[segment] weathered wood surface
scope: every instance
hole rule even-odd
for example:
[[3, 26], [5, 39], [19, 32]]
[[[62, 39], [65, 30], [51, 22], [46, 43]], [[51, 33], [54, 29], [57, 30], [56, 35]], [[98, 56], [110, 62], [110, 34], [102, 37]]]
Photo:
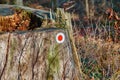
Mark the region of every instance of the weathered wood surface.
[[[55, 17], [54, 13], [51, 14], [50, 12], [50, 11], [43, 10], [31, 8], [26, 6], [13, 5], [1, 4], [0, 5], [0, 9], [4, 8], [4, 10], [10, 8], [19, 8], [23, 9], [27, 11], [29, 11], [33, 14], [37, 16], [42, 19], [47, 19], [45, 18], [50, 19], [50, 16], [52, 15], [54, 19]], [[13, 14], [13, 12], [12, 11], [6, 10], [6, 12], [0, 11], [0, 14], [5, 15]], [[9, 11], [9, 12], [8, 13], [8, 11]]]
[[[24, 32], [20, 32], [8, 33], [0, 34], [0, 80], [73, 80], [75, 77], [75, 71], [72, 57], [72, 53], [71, 48], [68, 37], [66, 31], [65, 31], [61, 29], [47, 29], [45, 30], [40, 30]], [[65, 34], [65, 41], [62, 43], [57, 43], [55, 38], [57, 33], [58, 33], [61, 32]]]

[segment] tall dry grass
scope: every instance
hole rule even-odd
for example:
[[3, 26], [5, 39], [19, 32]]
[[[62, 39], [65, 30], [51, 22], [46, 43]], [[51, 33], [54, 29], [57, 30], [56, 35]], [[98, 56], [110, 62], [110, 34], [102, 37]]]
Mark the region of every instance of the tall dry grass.
[[[83, 28], [82, 30], [76, 29], [75, 30], [74, 36], [77, 49], [78, 54], [82, 57], [80, 59], [82, 64], [82, 65], [81, 69], [82, 68], [83, 73], [84, 73], [90, 78], [88, 79], [95, 80], [120, 80], [120, 44], [119, 42], [117, 43], [111, 40], [110, 39], [111, 36], [114, 36], [114, 34], [111, 35], [110, 33], [114, 30], [108, 26], [106, 24], [104, 25], [96, 25], [96, 28], [92, 29], [94, 28], [91, 26], [92, 30], [90, 32], [89, 28], [84, 28], [86, 27], [82, 26]], [[85, 35], [81, 35], [81, 34], [83, 31]]]

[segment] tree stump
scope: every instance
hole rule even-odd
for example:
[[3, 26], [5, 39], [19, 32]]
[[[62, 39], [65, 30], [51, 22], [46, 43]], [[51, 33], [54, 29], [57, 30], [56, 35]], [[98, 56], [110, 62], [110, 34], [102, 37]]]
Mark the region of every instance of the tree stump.
[[[68, 36], [66, 31], [61, 29], [38, 29], [40, 30], [29, 31], [8, 33], [0, 34], [0, 74], [0, 80], [73, 80], [75, 77], [75, 71], [72, 56], [72, 52]], [[58, 43], [56, 40], [56, 36], [58, 33], [62, 33], [65, 35], [65, 39], [63, 43]]]

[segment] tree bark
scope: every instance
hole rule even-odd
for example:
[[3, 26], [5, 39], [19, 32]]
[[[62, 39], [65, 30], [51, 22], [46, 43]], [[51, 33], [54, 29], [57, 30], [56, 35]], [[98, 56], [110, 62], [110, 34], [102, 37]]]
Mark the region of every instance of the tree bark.
[[95, 8], [94, 4], [94, 0], [90, 0], [90, 5], [91, 3], [90, 7], [89, 11], [91, 11], [89, 13], [91, 14], [89, 14], [91, 19], [94, 19]]
[[89, 5], [88, 0], [85, 0], [86, 10], [86, 15], [89, 19]]
[[[0, 80], [52, 80], [71, 80], [75, 79], [75, 75], [74, 66], [72, 59], [72, 52], [70, 47], [71, 47], [69, 42], [70, 42], [68, 37], [66, 31], [59, 29], [49, 29], [45, 30], [38, 30], [29, 32], [25, 32], [11, 33], [0, 34], [0, 74]], [[57, 43], [55, 38], [56, 36], [56, 34], [61, 33], [59, 32], [64, 33], [65, 37], [65, 41], [62, 43]]]

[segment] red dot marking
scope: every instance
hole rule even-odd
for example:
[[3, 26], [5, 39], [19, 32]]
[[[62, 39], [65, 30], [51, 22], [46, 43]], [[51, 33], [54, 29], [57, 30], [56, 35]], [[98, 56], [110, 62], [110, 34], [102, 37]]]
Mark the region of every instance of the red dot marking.
[[61, 35], [60, 36], [59, 34], [58, 39], [60, 42], [63, 38], [63, 36]]

